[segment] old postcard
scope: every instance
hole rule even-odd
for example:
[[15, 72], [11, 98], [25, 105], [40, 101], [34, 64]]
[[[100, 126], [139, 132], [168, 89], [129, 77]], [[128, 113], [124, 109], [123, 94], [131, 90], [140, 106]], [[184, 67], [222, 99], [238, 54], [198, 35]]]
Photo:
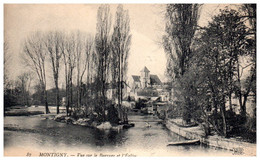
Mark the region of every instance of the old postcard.
[[135, 157], [218, 156], [256, 156], [256, 4], [182, 4], [178, 3], [160, 4], [4, 4], [4, 123], [4, 156], [41, 157]]

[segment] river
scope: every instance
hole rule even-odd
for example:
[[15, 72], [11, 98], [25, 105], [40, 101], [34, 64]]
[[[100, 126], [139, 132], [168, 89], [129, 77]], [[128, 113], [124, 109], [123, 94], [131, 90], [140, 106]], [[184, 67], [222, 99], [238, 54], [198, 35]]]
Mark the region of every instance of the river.
[[[183, 138], [169, 131], [155, 116], [149, 115], [129, 115], [129, 119], [135, 123], [135, 127], [124, 130], [116, 131], [103, 131], [86, 127], [61, 123], [51, 120], [42, 118], [39, 116], [4, 117], [4, 151], [6, 156], [12, 156], [17, 155], [22, 156], [26, 156], [29, 151], [29, 156], [39, 156], [39, 153], [45, 152], [58, 153], [63, 152], [68, 154], [65, 156], [77, 156], [79, 152], [82, 155], [91, 155], [95, 154], [100, 155], [118, 155], [122, 156], [123, 154], [128, 156], [191, 156], [227, 156], [232, 155], [232, 152], [225, 150], [212, 148], [201, 145], [185, 146], [167, 146], [168, 143], [174, 141], [183, 140]], [[151, 127], [145, 127], [148, 121]]]

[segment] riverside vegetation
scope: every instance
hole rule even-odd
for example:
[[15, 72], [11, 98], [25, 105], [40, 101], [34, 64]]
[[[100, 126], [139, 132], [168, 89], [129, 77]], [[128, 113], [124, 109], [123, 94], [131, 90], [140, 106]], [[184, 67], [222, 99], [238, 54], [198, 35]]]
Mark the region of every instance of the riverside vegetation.
[[[212, 18], [206, 26], [199, 26], [200, 14], [203, 5], [195, 4], [166, 4], [165, 9], [165, 31], [162, 42], [167, 58], [167, 76], [173, 87], [173, 95], [164, 118], [170, 118], [181, 117], [187, 126], [192, 121], [202, 125], [207, 135], [216, 134], [227, 138], [232, 137], [240, 137], [251, 142], [256, 142], [256, 18], [256, 4], [242, 4], [234, 6], [229, 5]], [[95, 36], [79, 32], [63, 32], [55, 31], [34, 33], [26, 38], [23, 44], [23, 50], [21, 57], [25, 58], [25, 63], [30, 71], [22, 74], [14, 81], [9, 80], [7, 67], [9, 59], [8, 55], [9, 51], [8, 42], [3, 43], [5, 56], [4, 65], [5, 69], [4, 78], [4, 104], [5, 112], [13, 105], [45, 105], [45, 114], [49, 113], [48, 105], [55, 105], [59, 115], [63, 97], [65, 98], [66, 116], [67, 122], [74, 122], [79, 119], [79, 123], [83, 122], [96, 125], [109, 122], [112, 126], [128, 122], [127, 114], [128, 108], [122, 105], [124, 98], [128, 58], [131, 44], [130, 21], [128, 11], [123, 9], [122, 5], [118, 6], [115, 16], [115, 21], [112, 28], [111, 15], [109, 5], [101, 5], [98, 10]], [[51, 67], [51, 72], [53, 79], [54, 88], [47, 90], [46, 66]], [[38, 78], [38, 84], [34, 87], [35, 93], [30, 95], [32, 78]], [[107, 93], [109, 86], [114, 88], [112, 99], [107, 98]], [[60, 79], [65, 80], [65, 88], [59, 89], [59, 83]], [[64, 71], [63, 79], [59, 74]]]

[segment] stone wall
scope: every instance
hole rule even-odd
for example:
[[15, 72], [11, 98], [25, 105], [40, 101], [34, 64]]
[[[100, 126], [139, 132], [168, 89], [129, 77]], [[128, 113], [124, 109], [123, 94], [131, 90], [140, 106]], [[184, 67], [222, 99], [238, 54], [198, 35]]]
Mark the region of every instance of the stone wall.
[[240, 155], [255, 156], [256, 154], [256, 144], [249, 143], [245, 142], [241, 142], [234, 139], [227, 139], [216, 135], [214, 136], [210, 136], [206, 137], [201, 131], [198, 133], [194, 131], [192, 131], [188, 128], [179, 127], [179, 126], [168, 120], [166, 122], [166, 127], [173, 132], [185, 138], [190, 139], [199, 139], [201, 143], [206, 145], [218, 148], [220, 148], [230, 150], [235, 152], [233, 153], [237, 153]]

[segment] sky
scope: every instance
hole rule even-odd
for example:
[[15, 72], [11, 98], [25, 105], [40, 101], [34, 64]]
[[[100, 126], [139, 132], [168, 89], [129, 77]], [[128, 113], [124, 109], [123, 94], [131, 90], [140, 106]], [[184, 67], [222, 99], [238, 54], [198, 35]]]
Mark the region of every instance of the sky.
[[[22, 43], [27, 36], [36, 31], [48, 31], [52, 30], [65, 31], [75, 31], [79, 30], [85, 32], [95, 35], [96, 23], [96, 15], [99, 4], [85, 4], [83, 5], [77, 4], [4, 4], [4, 41], [8, 43], [10, 52], [12, 56], [8, 69], [9, 69], [10, 78], [14, 79], [27, 68], [23, 66], [21, 55]], [[129, 10], [130, 22], [130, 28], [132, 36], [131, 46], [129, 58], [128, 73], [128, 78], [132, 75], [140, 75], [140, 70], [145, 66], [149, 69], [151, 74], [157, 74], [162, 81], [166, 81], [165, 75], [167, 57], [166, 57], [163, 48], [160, 44], [161, 39], [164, 29], [164, 20], [163, 13], [165, 5], [160, 4], [124, 4], [124, 9]], [[201, 15], [199, 23], [203, 26], [210, 20], [212, 16], [218, 12], [219, 8], [223, 8], [223, 5], [212, 4], [208, 5], [204, 5], [201, 11]], [[112, 17], [114, 17], [117, 5], [115, 4], [110, 5]], [[49, 71], [47, 83], [49, 86], [53, 86], [51, 79], [52, 75]], [[112, 18], [112, 23], [114, 22]]]

